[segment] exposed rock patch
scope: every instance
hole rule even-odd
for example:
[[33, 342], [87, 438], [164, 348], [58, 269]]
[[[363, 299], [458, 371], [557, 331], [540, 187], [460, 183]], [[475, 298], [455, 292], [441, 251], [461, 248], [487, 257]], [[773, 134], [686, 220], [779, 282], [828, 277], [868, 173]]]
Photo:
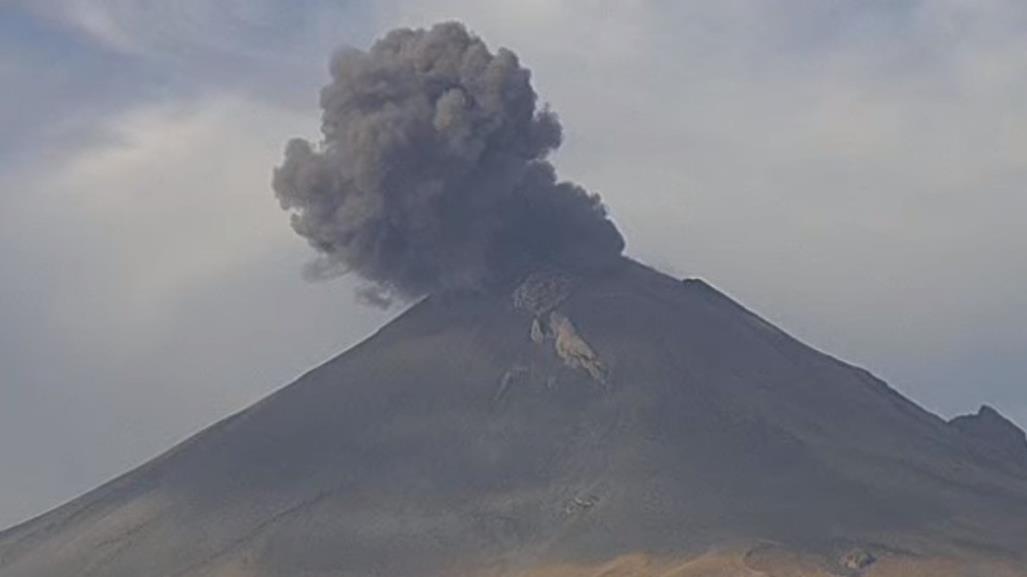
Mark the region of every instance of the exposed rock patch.
[[493, 400], [498, 402], [506, 394], [512, 383], [523, 375], [527, 374], [529, 370], [525, 365], [517, 364], [505, 371], [500, 380], [499, 385]]
[[[573, 369], [581, 369], [588, 373], [594, 381], [605, 384], [607, 380], [608, 371], [588, 342], [580, 335], [571, 320], [561, 312], [553, 311], [543, 317], [535, 317], [532, 321], [530, 332], [530, 337], [533, 342], [541, 345], [552, 339], [555, 353], [565, 365]], [[550, 382], [555, 382], [554, 378], [550, 376]]]
[[546, 338], [546, 331], [539, 318], [535, 317], [532, 322], [530, 332], [530, 337], [533, 342], [537, 344], [542, 344]]
[[981, 407], [976, 414], [960, 416], [949, 421], [950, 425], [966, 435], [985, 443], [990, 447], [1007, 455], [1022, 459], [1027, 459], [1027, 434], [1015, 424], [1006, 418], [993, 408], [986, 405]]
[[569, 297], [574, 285], [574, 280], [569, 276], [558, 271], [549, 270], [532, 273], [513, 291], [513, 303], [515, 308], [529, 312], [533, 315], [529, 335], [533, 343], [542, 344], [553, 338], [555, 351], [564, 364], [572, 368], [584, 370], [596, 381], [602, 383], [606, 382], [607, 371], [592, 348], [579, 334], [573, 324], [567, 316], [555, 309]]
[[564, 508], [564, 513], [568, 515], [588, 510], [594, 507], [599, 503], [600, 499], [597, 495], [592, 494], [588, 494], [583, 496], [575, 496], [568, 502]]
[[558, 355], [568, 367], [584, 369], [596, 382], [606, 383], [607, 371], [592, 348], [578, 333], [570, 319], [561, 313], [555, 311], [550, 314], [550, 326], [555, 338], [555, 348]]
[[863, 570], [874, 564], [877, 560], [873, 554], [861, 549], [853, 549], [841, 557], [840, 564], [843, 568], [855, 571]]
[[513, 292], [513, 303], [516, 308], [530, 312], [536, 317], [540, 317], [553, 310], [569, 297], [574, 283], [571, 277], [565, 274], [554, 271], [539, 271], [529, 275]]

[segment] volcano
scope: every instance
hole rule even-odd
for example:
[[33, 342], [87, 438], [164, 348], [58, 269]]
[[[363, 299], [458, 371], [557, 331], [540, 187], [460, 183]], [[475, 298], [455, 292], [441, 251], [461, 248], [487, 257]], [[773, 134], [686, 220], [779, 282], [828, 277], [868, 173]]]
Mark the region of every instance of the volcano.
[[917, 406], [868, 372], [821, 353], [795, 340], [701, 280], [678, 280], [626, 259], [604, 275], [583, 278], [555, 270], [539, 271], [512, 290], [440, 294], [423, 299], [367, 340], [253, 406], [205, 430], [155, 460], [55, 510], [0, 534], [0, 574], [4, 577], [520, 577], [851, 576], [1027, 576], [1027, 444], [1023, 432], [991, 408], [948, 422]]

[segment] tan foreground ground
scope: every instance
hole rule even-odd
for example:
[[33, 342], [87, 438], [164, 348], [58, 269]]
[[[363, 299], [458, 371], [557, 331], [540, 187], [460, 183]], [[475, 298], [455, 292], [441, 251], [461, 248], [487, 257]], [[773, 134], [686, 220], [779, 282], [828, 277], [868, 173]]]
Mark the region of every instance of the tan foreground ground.
[[885, 556], [863, 570], [825, 569], [825, 560], [805, 557], [771, 549], [755, 549], [748, 551], [710, 553], [687, 561], [662, 560], [641, 554], [623, 556], [609, 562], [591, 566], [579, 565], [561, 565], [549, 567], [542, 570], [519, 573], [515, 577], [841, 577], [856, 576], [881, 577], [1027, 577], [1027, 569], [1009, 564], [990, 562], [977, 563], [951, 560]]

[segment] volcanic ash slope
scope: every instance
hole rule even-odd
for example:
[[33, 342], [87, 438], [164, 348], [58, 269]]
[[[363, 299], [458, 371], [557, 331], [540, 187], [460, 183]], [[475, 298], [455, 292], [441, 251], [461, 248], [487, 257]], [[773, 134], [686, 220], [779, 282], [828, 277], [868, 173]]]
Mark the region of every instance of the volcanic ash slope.
[[950, 424], [920, 408], [868, 373], [808, 348], [699, 280], [677, 281], [628, 260], [604, 277], [579, 279], [555, 273], [538, 274], [514, 293], [449, 295], [424, 299], [368, 340], [250, 408], [210, 428], [154, 461], [62, 507], [0, 535], [0, 577], [489, 577], [820, 576], [1027, 576], [1027, 446], [1017, 444], [1023, 433], [989, 410]]

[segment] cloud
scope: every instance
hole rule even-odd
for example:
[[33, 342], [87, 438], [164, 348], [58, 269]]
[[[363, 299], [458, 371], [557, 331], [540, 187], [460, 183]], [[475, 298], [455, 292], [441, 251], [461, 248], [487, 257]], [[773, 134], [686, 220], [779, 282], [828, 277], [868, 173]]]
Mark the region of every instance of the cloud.
[[311, 13], [312, 1], [289, 4], [267, 0], [238, 1], [187, 0], [170, 3], [117, 0], [33, 0], [29, 2], [18, 2], [26, 9], [87, 36], [111, 50], [140, 55], [168, 49], [174, 54], [186, 54], [192, 51], [239, 53], [255, 51], [271, 52], [278, 43], [302, 29]]
[[[120, 61], [122, 65], [112, 70], [108, 78], [123, 79], [130, 77], [138, 85], [153, 89], [149, 99], [195, 97], [208, 91], [245, 93], [252, 99], [299, 108], [309, 107], [324, 76], [324, 56], [341, 44], [364, 45], [373, 34], [368, 26], [372, 4], [326, 0], [299, 0], [290, 3], [279, 0], [184, 0], [180, 2], [151, 2], [143, 0], [13, 0], [1, 9], [17, 18], [34, 20], [34, 25], [83, 45], [81, 52], [103, 55], [110, 62]], [[71, 52], [62, 54], [62, 60], [75, 56]]]
[[553, 112], [539, 107], [529, 74], [510, 50], [494, 52], [457, 22], [425, 29], [394, 29], [365, 52], [350, 48], [337, 54], [332, 63], [332, 82], [321, 91], [323, 144], [294, 139], [287, 145], [284, 162], [275, 172], [273, 185], [283, 208], [291, 211], [293, 228], [331, 264], [317, 266], [317, 277], [334, 268], [355, 272], [376, 285], [378, 302], [387, 294], [414, 297], [440, 290], [478, 288], [510, 282], [538, 267], [556, 265], [586, 272], [615, 262], [624, 244], [597, 197], [574, 184], [559, 181], [546, 156], [560, 144], [561, 128]]
[[[0, 360], [7, 376], [0, 386], [0, 452], [9, 464], [0, 496], [0, 525], [6, 525], [92, 487], [163, 450], [186, 435], [255, 400], [360, 339], [385, 321], [383, 312], [352, 305], [354, 285], [347, 281], [315, 285], [301, 280], [299, 264], [307, 249], [282, 223], [269, 183], [270, 167], [279, 158], [281, 142], [296, 129], [314, 130], [314, 119], [228, 94], [206, 99], [137, 107], [111, 118], [104, 130], [113, 136], [56, 160], [0, 170], [0, 188], [18, 193], [0, 197], [0, 258], [7, 278], [0, 288]], [[35, 430], [31, 443], [25, 443], [25, 430]]]

